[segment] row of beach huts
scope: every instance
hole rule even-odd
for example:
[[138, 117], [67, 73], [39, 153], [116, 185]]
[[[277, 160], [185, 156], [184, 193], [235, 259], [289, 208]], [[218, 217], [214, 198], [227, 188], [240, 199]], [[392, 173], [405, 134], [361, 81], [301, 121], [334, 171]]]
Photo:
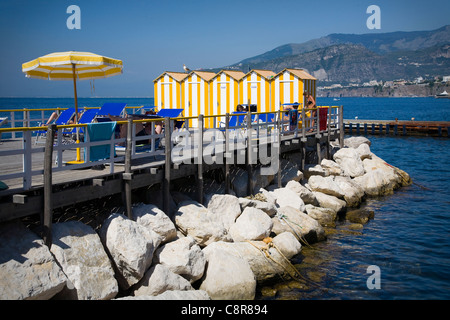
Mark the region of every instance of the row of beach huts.
[[[206, 115], [217, 115], [235, 112], [238, 104], [257, 105], [257, 112], [277, 112], [283, 104], [296, 102], [304, 105], [304, 91], [316, 98], [316, 78], [301, 69], [294, 69], [286, 68], [278, 73], [268, 70], [251, 70], [246, 74], [241, 71], [231, 70], [222, 70], [218, 73], [206, 71], [176, 72], [166, 71], [154, 80], [154, 98], [155, 106], [159, 109], [183, 109], [185, 117], [197, 116], [201, 114]], [[189, 125], [196, 126], [196, 120], [192, 120]]]

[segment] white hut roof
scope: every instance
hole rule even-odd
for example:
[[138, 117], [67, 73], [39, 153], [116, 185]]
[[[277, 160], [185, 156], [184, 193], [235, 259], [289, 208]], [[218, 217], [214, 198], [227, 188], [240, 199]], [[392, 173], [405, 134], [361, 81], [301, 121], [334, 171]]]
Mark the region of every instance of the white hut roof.
[[244, 77], [245, 75], [242, 71], [232, 70], [221, 70], [221, 71], [217, 73], [214, 77], [215, 78], [221, 74], [224, 73], [231, 77], [232, 78], [238, 81]]
[[160, 78], [167, 74], [168, 75], [177, 81], [180, 82], [186, 78], [189, 74], [182, 72], [174, 72], [166, 71], [154, 80], [154, 82], [158, 81]]
[[282, 74], [286, 71], [288, 71], [295, 75], [296, 76], [301, 79], [308, 80], [317, 80], [316, 78], [312, 76], [308, 73], [302, 69], [299, 69], [285, 68], [276, 75], [278, 76]]
[[257, 69], [253, 69], [244, 76], [250, 75], [253, 72], [255, 72], [266, 79], [268, 79], [270, 80], [271, 78], [276, 76], [276, 75], [273, 71], [269, 70]]
[[216, 73], [208, 71], [193, 71], [188, 75], [196, 74], [206, 81], [208, 82], [216, 76]]

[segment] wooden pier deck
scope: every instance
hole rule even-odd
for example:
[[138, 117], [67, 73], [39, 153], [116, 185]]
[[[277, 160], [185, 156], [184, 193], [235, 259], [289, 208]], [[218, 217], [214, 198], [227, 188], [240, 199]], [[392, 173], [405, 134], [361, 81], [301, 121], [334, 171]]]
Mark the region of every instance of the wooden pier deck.
[[[68, 165], [55, 165], [57, 156], [64, 156], [64, 162], [76, 158], [75, 149], [54, 150], [47, 156], [44, 147], [34, 145], [34, 138], [18, 138], [1, 140], [0, 147], [0, 176], [7, 176], [11, 172], [21, 171], [26, 162], [29, 167], [26, 171], [34, 174], [17, 177], [12, 174], [10, 179], [0, 179], [8, 185], [8, 189], [0, 191], [0, 222], [36, 214], [40, 214], [46, 225], [51, 225], [51, 213], [54, 209], [115, 195], [122, 197], [129, 215], [131, 210], [131, 191], [143, 188], [147, 188], [153, 185], [160, 185], [163, 196], [164, 209], [169, 208], [168, 197], [171, 181], [182, 178], [193, 176], [192, 183], [197, 186], [199, 203], [203, 201], [203, 173], [216, 169], [222, 169], [226, 176], [226, 186], [230, 187], [229, 174], [230, 166], [239, 165], [249, 172], [249, 191], [252, 185], [252, 171], [256, 165], [261, 165], [259, 149], [265, 148], [278, 154], [272, 155], [280, 159], [283, 153], [299, 151], [305, 160], [307, 150], [318, 150], [332, 140], [343, 140], [343, 131], [339, 129], [338, 121], [342, 124], [342, 117], [329, 124], [322, 132], [317, 125], [316, 131], [308, 132], [306, 128], [289, 132], [278, 131], [278, 140], [263, 139], [256, 135], [257, 125], [248, 124], [243, 132], [244, 144], [225, 143], [211, 154], [213, 161], [205, 161], [205, 152], [214, 142], [214, 134], [208, 136], [208, 130], [204, 130], [199, 142], [185, 149], [174, 162], [172, 152], [176, 149], [171, 139], [172, 132], [167, 129], [162, 137], [162, 148], [135, 157], [131, 153], [134, 136], [130, 134], [130, 139], [126, 139], [126, 150], [124, 155], [118, 154], [114, 162], [100, 161], [104, 166], [99, 168], [96, 162], [80, 167]], [[10, 155], [8, 150], [21, 149], [29, 151]], [[279, 122], [271, 125], [285, 128], [287, 124]], [[165, 118], [165, 127], [170, 129], [170, 118]], [[245, 161], [240, 163], [237, 159], [243, 155]], [[203, 117], [199, 117], [199, 122], [203, 124]], [[84, 146], [89, 146], [89, 142], [84, 142]], [[118, 141], [110, 141], [112, 145]], [[281, 177], [277, 181], [281, 185]], [[148, 136], [153, 139], [157, 136]], [[306, 163], [303, 159], [302, 166]], [[318, 158], [321, 161], [319, 151]], [[195, 132], [190, 133], [195, 136]]]
[[349, 134], [380, 135], [411, 136], [421, 136], [444, 137], [450, 137], [450, 121], [417, 121], [395, 120], [376, 120], [344, 119], [345, 133]]

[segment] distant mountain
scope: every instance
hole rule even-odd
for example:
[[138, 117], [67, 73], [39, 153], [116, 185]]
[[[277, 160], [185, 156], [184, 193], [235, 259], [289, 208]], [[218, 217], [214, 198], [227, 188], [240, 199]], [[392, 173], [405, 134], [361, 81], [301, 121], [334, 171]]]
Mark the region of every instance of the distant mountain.
[[383, 33], [371, 33], [358, 35], [356, 34], [331, 34], [327, 36], [301, 43], [294, 43], [283, 45], [265, 53], [257, 56], [245, 59], [234, 65], [244, 65], [262, 62], [276, 58], [298, 54], [315, 50], [333, 45], [342, 44], [359, 44], [374, 52], [382, 54], [395, 51], [406, 50], [419, 50], [441, 44], [450, 43], [450, 24], [436, 30], [430, 31], [399, 32]]
[[278, 72], [285, 68], [303, 68], [320, 80], [332, 83], [359, 83], [372, 80], [412, 79], [421, 76], [450, 75], [450, 25], [431, 31], [375, 33], [358, 35], [352, 34], [333, 34], [299, 44], [289, 44], [278, 47], [263, 54], [243, 60], [233, 65], [224, 68], [239, 69], [245, 72], [251, 69], [267, 69]]

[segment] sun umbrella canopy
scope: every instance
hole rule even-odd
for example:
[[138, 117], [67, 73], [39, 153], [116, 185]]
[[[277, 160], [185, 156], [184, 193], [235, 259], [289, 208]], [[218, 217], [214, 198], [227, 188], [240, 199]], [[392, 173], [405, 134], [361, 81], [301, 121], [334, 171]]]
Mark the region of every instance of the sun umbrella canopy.
[[74, 68], [75, 67], [76, 80], [84, 80], [104, 78], [117, 75], [122, 73], [123, 64], [121, 60], [111, 58], [87, 52], [80, 52], [71, 51], [67, 52], [62, 52], [52, 53], [22, 64], [22, 70], [27, 77], [52, 80], [72, 80]]

